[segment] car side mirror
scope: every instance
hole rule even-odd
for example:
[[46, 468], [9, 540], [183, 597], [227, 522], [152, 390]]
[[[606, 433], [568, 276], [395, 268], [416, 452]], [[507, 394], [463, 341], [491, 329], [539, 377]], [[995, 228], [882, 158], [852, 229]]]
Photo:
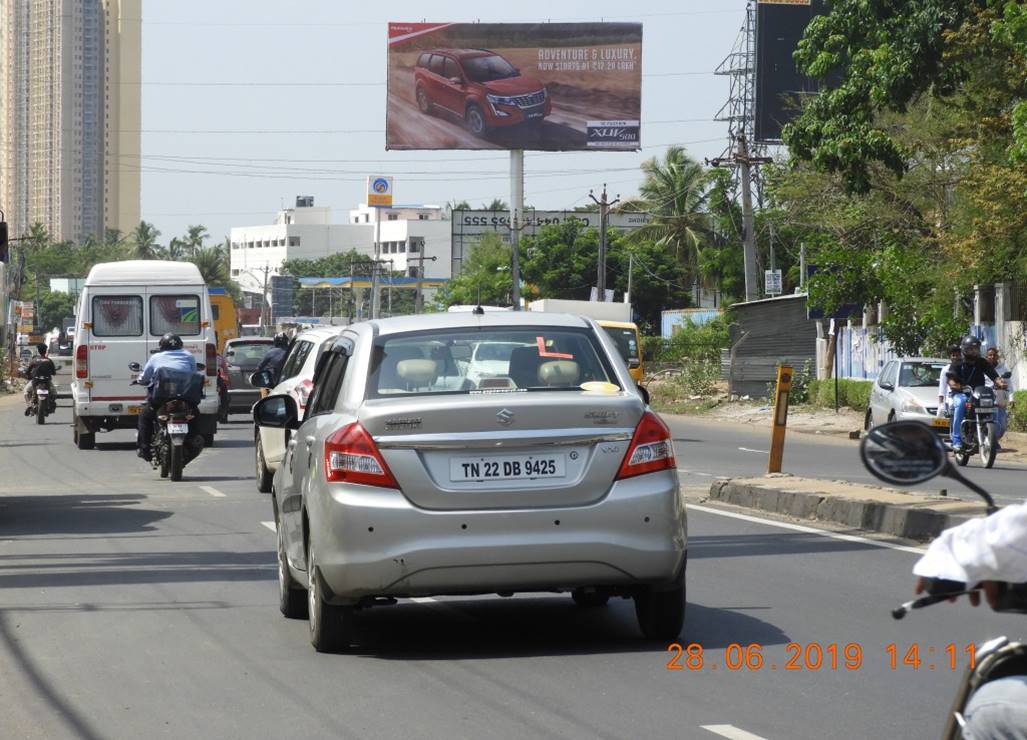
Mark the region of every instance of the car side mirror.
[[127, 366], [131, 371], [137, 373], [142, 370], [142, 366], [137, 362], [132, 362]]
[[198, 363], [200, 362], [196, 363], [196, 367], [198, 371], [201, 371], [205, 370], [206, 366], [204, 363]]
[[275, 385], [271, 370], [266, 369], [252, 373], [249, 378], [249, 381], [252, 386], [256, 388], [271, 388]]
[[640, 360], [637, 358], [630, 358], [628, 361], [628, 365], [629, 369], [636, 369], [640, 367]]
[[290, 395], [276, 395], [264, 398], [254, 405], [252, 414], [255, 424], [263, 427], [296, 430], [300, 425], [296, 401]]
[[641, 385], [637, 385], [637, 388], [646, 406], [649, 406], [651, 400], [650, 395], [648, 391], [645, 387]]
[[894, 385], [889, 383], [880, 383], [879, 385], [882, 389], [890, 391], [894, 390]]

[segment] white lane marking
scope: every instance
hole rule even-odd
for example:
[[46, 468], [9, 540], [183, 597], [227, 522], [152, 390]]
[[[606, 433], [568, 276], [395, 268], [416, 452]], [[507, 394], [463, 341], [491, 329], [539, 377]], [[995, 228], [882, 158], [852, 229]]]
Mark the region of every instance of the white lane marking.
[[215, 488], [208, 486], [199, 486], [199, 488], [214, 497], [226, 497], [225, 493], [221, 492]]
[[738, 450], [742, 451], [755, 453], [762, 454], [768, 454], [769, 456], [769, 451], [753, 449], [748, 448], [744, 447], [738, 447]]
[[261, 521], [260, 524], [273, 532], [277, 533], [276, 525], [274, 521]]
[[926, 551], [925, 549], [917, 548], [889, 543], [853, 535], [838, 533], [806, 526], [776, 521], [717, 509], [698, 505], [688, 504], [687, 508], [720, 516], [801, 532], [815, 534], [836, 539], [881, 547], [919, 555], [923, 555]]
[[705, 725], [700, 727], [705, 730], [714, 734], [733, 740], [764, 740], [764, 738], [731, 725]]

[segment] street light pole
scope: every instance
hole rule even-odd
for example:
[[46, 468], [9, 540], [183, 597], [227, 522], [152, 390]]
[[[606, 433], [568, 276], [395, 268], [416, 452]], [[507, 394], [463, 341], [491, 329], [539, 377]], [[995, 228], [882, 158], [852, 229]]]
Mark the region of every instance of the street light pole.
[[415, 314], [420, 314], [423, 309], [423, 282], [424, 260], [428, 259], [434, 263], [437, 259], [436, 255], [427, 259], [424, 255], [423, 243], [421, 244], [418, 256], [417, 281], [415, 299]]

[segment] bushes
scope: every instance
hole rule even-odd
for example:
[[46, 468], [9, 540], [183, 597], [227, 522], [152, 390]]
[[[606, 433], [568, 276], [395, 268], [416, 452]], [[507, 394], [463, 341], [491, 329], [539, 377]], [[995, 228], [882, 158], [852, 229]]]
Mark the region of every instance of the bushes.
[[1009, 416], [1009, 430], [1019, 432], [1027, 432], [1027, 390], [1023, 391], [1014, 391], [1013, 396], [1013, 407]]
[[[838, 383], [838, 408], [847, 407], [863, 413], [868, 405], [873, 382], [860, 380], [839, 378]], [[809, 385], [809, 401], [814, 405], [827, 408], [833, 408], [835, 403], [835, 382], [833, 378], [823, 380], [810, 380]]]

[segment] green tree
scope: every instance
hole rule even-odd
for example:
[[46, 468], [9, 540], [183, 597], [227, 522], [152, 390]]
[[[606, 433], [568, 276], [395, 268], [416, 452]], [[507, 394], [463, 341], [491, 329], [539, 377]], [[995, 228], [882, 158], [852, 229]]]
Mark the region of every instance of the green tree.
[[183, 241], [188, 254], [193, 254], [202, 249], [204, 240], [210, 237], [210, 235], [205, 227], [201, 225], [190, 225], [187, 229], [187, 235]]
[[207, 286], [223, 286], [229, 283], [229, 274], [222, 245], [217, 245], [196, 250], [189, 259], [199, 270]]
[[682, 147], [671, 146], [666, 152], [663, 161], [653, 157], [642, 164], [644, 178], [639, 190], [644, 208], [651, 216], [651, 223], [635, 232], [635, 239], [652, 241], [671, 250], [691, 275], [698, 275], [700, 245], [711, 227], [706, 209], [706, 194], [709, 177], [701, 164], [690, 158]]
[[496, 233], [485, 233], [472, 248], [460, 274], [453, 277], [448, 284], [437, 293], [436, 302], [443, 307], [454, 305], [496, 305], [511, 306], [512, 284], [510, 272], [511, 260], [511, 249]]
[[161, 259], [163, 250], [157, 241], [161, 233], [151, 224], [145, 221], [140, 221], [139, 225], [134, 229], [131, 237], [132, 245], [132, 258], [137, 259], [147, 260], [156, 259]]
[[47, 291], [41, 294], [39, 301], [39, 321], [38, 326], [44, 331], [48, 331], [55, 327], [59, 328], [63, 326], [63, 319], [74, 315], [76, 303], [76, 297], [67, 293]]
[[186, 242], [173, 236], [162, 256], [169, 260], [176, 261], [181, 259], [188, 254]]
[[483, 210], [496, 211], [509, 211], [509, 207], [507, 203], [501, 199], [495, 197], [491, 202], [482, 205]]

